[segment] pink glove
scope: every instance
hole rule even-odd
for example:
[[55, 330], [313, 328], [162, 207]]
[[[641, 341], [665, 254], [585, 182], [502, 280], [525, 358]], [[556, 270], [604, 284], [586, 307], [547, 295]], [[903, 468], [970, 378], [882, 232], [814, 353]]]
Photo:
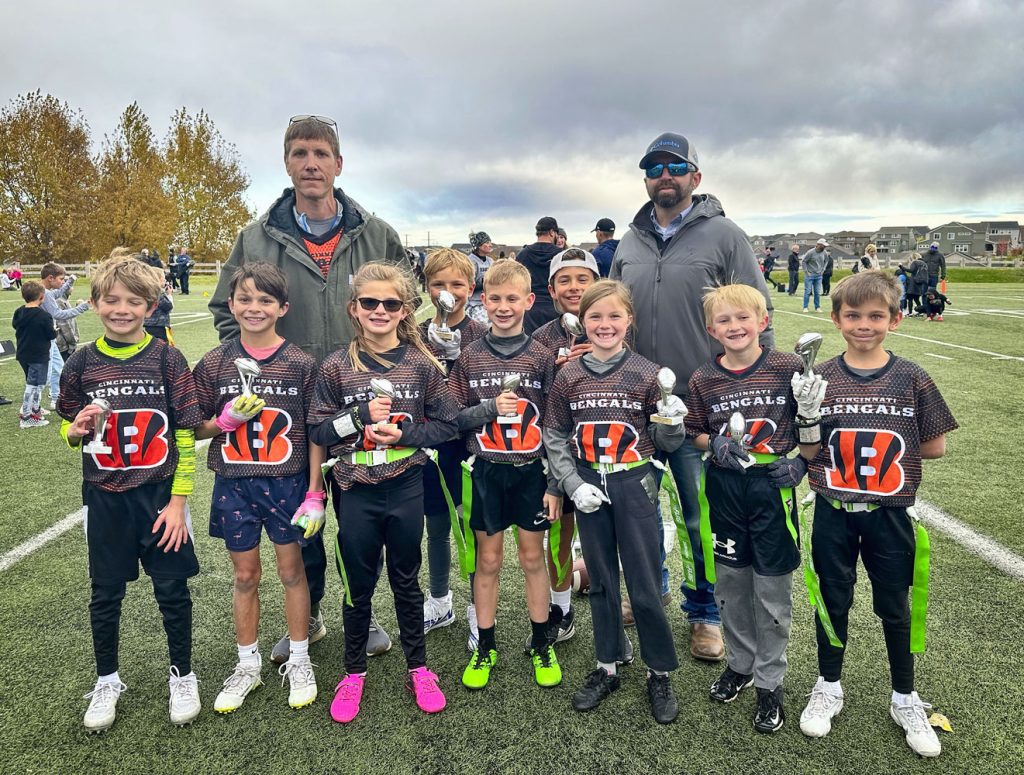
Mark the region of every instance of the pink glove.
[[214, 422], [220, 430], [230, 434], [243, 424], [260, 413], [266, 405], [266, 401], [258, 396], [254, 395], [239, 396], [226, 403], [220, 414]]
[[305, 499], [293, 516], [291, 523], [305, 529], [304, 538], [309, 539], [322, 529], [325, 523], [325, 509], [326, 493], [322, 491], [310, 491], [306, 493]]

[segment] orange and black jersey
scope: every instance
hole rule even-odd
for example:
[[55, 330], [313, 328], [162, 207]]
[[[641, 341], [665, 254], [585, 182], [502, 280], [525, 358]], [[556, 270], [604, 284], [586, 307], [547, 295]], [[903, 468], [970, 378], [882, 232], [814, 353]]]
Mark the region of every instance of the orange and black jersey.
[[[208, 467], [223, 478], [237, 478], [290, 476], [306, 471], [308, 464], [307, 418], [316, 378], [315, 359], [287, 340], [270, 357], [258, 361], [261, 373], [252, 382], [252, 390], [267, 402], [259, 415], [244, 423], [231, 434], [221, 433], [212, 439], [208, 455]], [[217, 417], [227, 402], [242, 394], [241, 382], [234, 359], [251, 357], [236, 338], [208, 352], [196, 366], [193, 373], [200, 407], [205, 418]]]
[[66, 363], [62, 374], [58, 413], [71, 422], [83, 408], [98, 397], [110, 402], [112, 414], [108, 421], [104, 442], [112, 450], [110, 454], [83, 453], [83, 477], [86, 482], [108, 492], [123, 492], [142, 485], [167, 479], [174, 475], [178, 460], [174, 429], [196, 429], [204, 419], [197, 401], [194, 382], [186, 360], [179, 350], [170, 347], [162, 340], [154, 337], [145, 348], [129, 358], [121, 360], [105, 355], [92, 343], [76, 351]]
[[[443, 374], [425, 355], [415, 348], [402, 344], [396, 349], [380, 355], [395, 365], [388, 369], [362, 354], [362, 361], [371, 371], [355, 371], [346, 348], [335, 352], [323, 361], [317, 379], [308, 419], [312, 440], [328, 447], [328, 456], [340, 458], [331, 472], [335, 482], [343, 489], [349, 489], [354, 483], [375, 484], [396, 477], [415, 465], [422, 465], [429, 459], [421, 447], [431, 447], [456, 436], [459, 406], [449, 391]], [[364, 409], [374, 396], [370, 389], [370, 380], [375, 377], [389, 379], [396, 392], [392, 405], [390, 422], [401, 425], [402, 439], [397, 448], [418, 448], [413, 455], [391, 462], [373, 466], [352, 463], [341, 457], [355, 451], [375, 449], [375, 444], [367, 440], [364, 433], [355, 433], [340, 439], [333, 425], [336, 418], [358, 407]], [[369, 410], [362, 412], [366, 425]]]
[[934, 382], [919, 365], [891, 354], [889, 362], [873, 375], [865, 377], [850, 371], [841, 355], [814, 368], [829, 383], [822, 407], [822, 448], [809, 465], [809, 482], [812, 489], [826, 497], [846, 502], [867, 502], [889, 507], [905, 507], [913, 504], [922, 474], [920, 444], [958, 428], [957, 424]]
[[[460, 331], [460, 347], [463, 351], [468, 345], [484, 337], [489, 331], [487, 326], [466, 316], [459, 323], [451, 327], [451, 331]], [[444, 359], [440, 349], [429, 340], [428, 332], [431, 319], [420, 324], [419, 329], [422, 340], [438, 360], [444, 363], [449, 373], [455, 361]]]
[[544, 456], [541, 420], [547, 393], [554, 381], [554, 366], [550, 350], [530, 338], [515, 352], [506, 356], [495, 349], [485, 337], [462, 348], [461, 356], [455, 363], [449, 376], [449, 386], [454, 397], [465, 407], [475, 406], [500, 394], [502, 377], [515, 373], [520, 376], [520, 385], [516, 392], [518, 396], [517, 413], [521, 421], [513, 423], [501, 423], [496, 419], [466, 432], [466, 445], [469, 452], [489, 461], [505, 463], [524, 463]]
[[609, 372], [599, 375], [590, 370], [581, 358], [566, 363], [556, 375], [544, 415], [544, 427], [572, 436], [572, 457], [591, 463], [627, 463], [649, 458], [654, 454], [655, 446], [648, 430], [649, 416], [654, 413], [660, 396], [657, 380], [658, 366], [633, 352], [628, 352], [621, 362]]
[[691, 438], [704, 434], [719, 435], [733, 413], [740, 412], [746, 420], [746, 432], [752, 452], [783, 455], [796, 447], [794, 428], [796, 405], [792, 396], [791, 381], [793, 374], [802, 368], [799, 356], [765, 348], [755, 363], [741, 373], [734, 373], [724, 368], [718, 359], [703, 365], [691, 376], [686, 403], [689, 412], [685, 420], [686, 434]]
[[[541, 326], [531, 334], [531, 338], [539, 342], [557, 355], [559, 348], [585, 343], [590, 341], [585, 333], [575, 337], [570, 345], [568, 334], [562, 324], [561, 316]], [[627, 330], [625, 341], [625, 346], [632, 349], [634, 340], [633, 329], [632, 327]]]

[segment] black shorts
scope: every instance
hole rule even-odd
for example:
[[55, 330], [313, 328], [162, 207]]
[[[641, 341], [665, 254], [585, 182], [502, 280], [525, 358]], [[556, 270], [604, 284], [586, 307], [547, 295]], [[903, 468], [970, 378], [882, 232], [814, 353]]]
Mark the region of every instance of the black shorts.
[[744, 473], [735, 472], [712, 465], [707, 467], [705, 477], [705, 492], [708, 501], [716, 564], [737, 568], [752, 566], [755, 572], [762, 576], [778, 576], [790, 573], [801, 565], [798, 543], [790, 532], [787, 523], [787, 505], [789, 522], [798, 530], [798, 516], [795, 499], [784, 505], [780, 490], [772, 486], [765, 469], [751, 468]]
[[83, 482], [83, 503], [86, 507], [85, 528], [88, 549], [90, 578], [99, 583], [108, 584], [136, 580], [139, 575], [139, 561], [149, 577], [159, 579], [186, 579], [199, 573], [190, 519], [186, 508], [189, 538], [178, 550], [165, 552], [163, 547], [157, 546], [163, 531], [153, 534], [152, 529], [160, 511], [170, 501], [172, 478], [161, 481], [145, 484], [124, 492], [109, 492]]
[[442, 472], [451, 497], [455, 506], [461, 505], [462, 489], [462, 462], [468, 458], [468, 452], [465, 443], [460, 437], [435, 446], [438, 456], [438, 464], [429, 461], [423, 466], [424, 514], [448, 514], [449, 508], [441, 488], [438, 466]]
[[549, 529], [550, 523], [547, 519], [543, 501], [547, 485], [542, 458], [525, 465], [515, 465], [489, 462], [478, 457], [474, 463], [472, 474], [472, 506], [469, 525], [472, 529], [494, 535], [513, 525], [530, 532], [540, 532]]
[[912, 587], [916, 541], [914, 524], [905, 507], [884, 507], [868, 512], [849, 512], [834, 508], [829, 501], [819, 495], [816, 499], [811, 544], [814, 565], [821, 581], [844, 585], [854, 585], [857, 576], [856, 570], [858, 555], [862, 560], [872, 584], [897, 588]]
[[216, 475], [210, 512], [209, 533], [211, 537], [223, 539], [229, 552], [244, 552], [256, 547], [260, 544], [261, 528], [265, 528], [269, 539], [276, 544], [298, 543], [302, 547], [308, 542], [303, 538], [304, 529], [291, 525], [291, 518], [304, 500], [308, 485], [308, 473], [302, 472], [289, 476], [257, 478], [227, 478]]

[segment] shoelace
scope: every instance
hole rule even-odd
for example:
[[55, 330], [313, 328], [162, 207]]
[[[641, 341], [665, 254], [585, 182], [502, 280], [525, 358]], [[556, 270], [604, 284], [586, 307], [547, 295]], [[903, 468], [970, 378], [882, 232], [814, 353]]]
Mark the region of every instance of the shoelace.
[[294, 686], [305, 687], [315, 683], [315, 676], [313, 670], [314, 665], [310, 662], [295, 663], [288, 661], [281, 665], [279, 673], [282, 677], [282, 687], [286, 679]]
[[812, 715], [826, 715], [828, 705], [834, 704], [839, 698], [832, 695], [825, 691], [825, 689], [816, 687], [806, 696], [810, 698], [809, 708]]
[[170, 688], [171, 702], [185, 700], [198, 701], [198, 683], [197, 679], [184, 676], [180, 676], [176, 668], [172, 668], [169, 682]]
[[102, 709], [106, 709], [117, 700], [120, 694], [127, 691], [127, 687], [124, 683], [119, 681], [115, 682], [103, 681], [105, 682], [98, 682], [92, 691], [84, 695], [84, 699], [90, 699], [90, 704]]
[[425, 668], [421, 668], [412, 672], [411, 675], [415, 690], [418, 693], [432, 694], [441, 691], [437, 685], [437, 676]]
[[344, 701], [355, 701], [357, 694], [361, 691], [362, 681], [354, 679], [350, 681], [348, 677], [338, 686], [338, 693]]
[[233, 673], [224, 681], [223, 686], [225, 690], [231, 691], [243, 688], [252, 679], [258, 679], [260, 668], [255, 665], [251, 666], [238, 664], [234, 669]]
[[764, 715], [768, 715], [772, 713], [777, 706], [775, 695], [772, 693], [767, 693], [758, 697], [758, 712]]
[[652, 675], [649, 682], [652, 693], [656, 698], [665, 699], [669, 698], [670, 684], [667, 676], [662, 676]]
[[535, 658], [539, 659], [543, 667], [550, 667], [551, 663], [551, 651], [550, 647], [546, 647], [542, 650], [534, 650]]
[[919, 732], [924, 731], [930, 728], [925, 711], [927, 709], [931, 709], [932, 705], [921, 700], [917, 700], [907, 705], [897, 705], [896, 710], [899, 715], [906, 720], [912, 732]]
[[486, 653], [481, 649], [477, 649], [474, 654], [473, 667], [475, 669], [479, 669], [484, 665], [490, 665], [491, 661], [489, 649]]

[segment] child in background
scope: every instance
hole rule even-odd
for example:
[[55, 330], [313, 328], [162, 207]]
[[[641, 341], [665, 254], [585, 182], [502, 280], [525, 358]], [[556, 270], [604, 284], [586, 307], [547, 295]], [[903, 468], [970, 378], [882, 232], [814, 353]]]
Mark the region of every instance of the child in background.
[[[561, 670], [549, 636], [549, 621], [561, 621], [561, 610], [549, 611], [548, 581], [544, 558], [544, 534], [559, 515], [562, 497], [555, 481], [547, 482], [541, 432], [541, 412], [555, 373], [550, 351], [523, 333], [523, 318], [533, 302], [529, 271], [517, 262], [499, 261], [484, 274], [483, 304], [492, 325], [486, 337], [466, 347], [450, 373], [449, 387], [464, 408], [459, 417], [459, 430], [467, 433], [467, 446], [473, 457], [469, 522], [475, 544], [476, 567], [474, 590], [480, 639], [461, 680], [468, 689], [484, 689], [498, 656], [495, 628], [499, 578], [504, 556], [504, 537], [507, 527], [517, 530], [518, 558], [525, 577], [526, 598], [531, 626], [530, 649], [536, 683], [545, 688], [561, 683]], [[509, 375], [516, 375], [520, 382], [515, 390], [503, 390], [502, 380]]]
[[[451, 549], [450, 545], [451, 519], [448, 503], [441, 488], [440, 475], [443, 474], [448, 491], [457, 509], [462, 503], [462, 461], [468, 457], [465, 444], [460, 437], [436, 445], [437, 465], [428, 464], [423, 467], [428, 570], [429, 574], [429, 594], [424, 604], [424, 632], [450, 625], [454, 620], [453, 598], [450, 586]], [[486, 325], [470, 318], [466, 313], [466, 304], [474, 290], [476, 269], [470, 259], [462, 252], [449, 248], [442, 248], [429, 253], [423, 268], [426, 286], [436, 310], [434, 318], [420, 325], [420, 335], [436, 358], [444, 363], [448, 373], [464, 347], [484, 336], [488, 329]], [[443, 291], [448, 291], [455, 298], [455, 306], [447, 317], [451, 339], [444, 338], [441, 328], [443, 318], [436, 298]], [[470, 601], [467, 610], [470, 632], [468, 643], [470, 652], [476, 648], [478, 635], [471, 574], [470, 579]], [[464, 521], [470, 515], [462, 515]]]
[[[710, 463], [702, 476], [701, 499], [708, 504], [707, 519], [702, 521], [702, 542], [709, 581], [715, 583], [715, 598], [721, 613], [727, 651], [727, 667], [709, 690], [712, 700], [731, 703], [744, 688], [755, 685], [758, 703], [753, 723], [756, 732], [776, 732], [784, 726], [783, 681], [787, 666], [786, 650], [792, 619], [792, 572], [800, 565], [795, 489], [806, 472], [806, 461], [785, 456], [796, 447], [796, 408], [791, 396], [791, 376], [802, 367], [797, 355], [764, 349], [759, 345], [759, 334], [769, 325], [764, 295], [748, 285], [724, 285], [705, 293], [703, 304], [708, 333], [724, 348], [724, 355], [700, 367], [690, 378], [686, 430], [697, 448], [710, 450]], [[736, 405], [742, 405], [745, 423], [742, 439], [723, 434]]]
[[661, 401], [656, 365], [625, 348], [626, 332], [634, 321], [629, 291], [619, 282], [604, 279], [589, 287], [581, 299], [580, 312], [593, 351], [566, 364], [556, 375], [544, 419], [544, 442], [550, 465], [563, 490], [575, 503], [581, 540], [591, 583], [590, 597], [597, 665], [573, 696], [573, 707], [579, 711], [593, 710], [620, 685], [616, 665], [626, 657], [619, 593], [620, 558], [638, 629], [641, 655], [649, 668], [647, 687], [653, 714], [658, 723], [671, 723], [679, 711], [668, 673], [678, 666], [672, 634], [661, 600], [661, 564], [656, 505], [659, 495], [650, 460], [657, 447], [671, 453], [685, 441], [684, 426], [651, 423], [650, 416], [684, 417], [686, 407], [677, 395]]
[[[289, 632], [289, 659], [279, 670], [289, 681], [289, 705], [297, 709], [313, 703], [318, 693], [309, 653], [309, 596], [300, 547], [323, 526], [325, 495], [321, 467], [325, 450], [307, 441], [306, 422], [317, 370], [313, 358], [277, 334], [276, 323], [288, 311], [288, 283], [280, 269], [261, 261], [243, 264], [231, 277], [228, 305], [240, 328], [240, 339], [232, 339], [204, 355], [193, 374], [203, 415], [211, 418], [197, 432], [197, 438], [212, 438], [207, 464], [216, 474], [210, 512], [210, 536], [224, 540], [234, 567], [233, 607], [239, 660], [216, 700], [214, 710], [224, 714], [239, 709], [250, 692], [261, 685], [262, 661], [258, 646], [260, 559], [259, 543], [263, 528], [273, 544], [278, 574], [284, 587], [284, 604]], [[261, 373], [252, 380], [252, 393], [244, 392], [236, 359], [254, 359]]]
[[145, 319], [144, 329], [151, 335], [169, 342], [173, 346], [171, 327], [170, 314], [174, 306], [172, 285], [165, 282], [163, 290], [156, 306], [151, 315]]
[[[64, 320], [55, 321], [57, 333], [56, 342], [61, 358], [65, 363], [77, 348], [80, 337], [76, 318], [72, 317]], [[73, 309], [66, 295], [59, 295], [54, 300], [58, 309], [66, 311]]]
[[952, 303], [945, 294], [935, 288], [930, 288], [926, 293], [922, 305], [929, 321], [943, 321], [943, 313], [946, 306]]
[[357, 716], [365, 682], [371, 604], [382, 550], [386, 548], [388, 578], [391, 585], [408, 672], [407, 689], [414, 694], [418, 707], [426, 713], [440, 712], [446, 704], [435, 674], [427, 668], [423, 616], [423, 595], [418, 583], [424, 522], [422, 465], [430, 461], [422, 447], [432, 447], [456, 435], [459, 407], [447, 390], [443, 367], [421, 341], [413, 316], [417, 293], [410, 276], [391, 264], [369, 263], [360, 268], [352, 282], [353, 297], [347, 308], [356, 332], [350, 347], [331, 354], [321, 365], [309, 418], [311, 439], [338, 457], [332, 469], [332, 495], [338, 526], [336, 557], [346, 590], [344, 616], [346, 674], [339, 683], [331, 708], [332, 719], [345, 724]]
[[[812, 536], [813, 565], [820, 579], [820, 591], [827, 615], [823, 621], [820, 607], [815, 613], [819, 674], [799, 723], [804, 735], [823, 738], [831, 729], [831, 721], [843, 708], [844, 692], [839, 680], [848, 648], [848, 619], [853, 600], [858, 555], [862, 560], [871, 584], [874, 612], [881, 618], [892, 683], [890, 715], [905, 733], [906, 742], [919, 756], [938, 757], [942, 747], [926, 716], [929, 706], [915, 692], [913, 654], [924, 649], [924, 624], [920, 596], [927, 594], [927, 535], [912, 509], [922, 473], [922, 459], [937, 459], [945, 453], [945, 435], [958, 427], [939, 391], [921, 367], [884, 349], [885, 337], [900, 324], [897, 281], [882, 272], [866, 272], [842, 280], [832, 293], [832, 320], [848, 345], [844, 353], [814, 368], [829, 387], [820, 408], [822, 446], [809, 463], [809, 483], [816, 496]], [[798, 402], [815, 389], [806, 376], [794, 380], [794, 394]], [[908, 589], [914, 586], [914, 615], [908, 603]]]
[[56, 336], [52, 317], [41, 307], [45, 291], [41, 283], [34, 281], [26, 281], [21, 289], [21, 294], [25, 304], [16, 310], [11, 321], [16, 337], [16, 359], [25, 373], [26, 383], [19, 419], [19, 428], [24, 429], [47, 426], [50, 422], [43, 417], [45, 410], [41, 406], [42, 393], [45, 386], [48, 372], [51, 342]]
[[[127, 255], [108, 258], [92, 276], [91, 299], [105, 331], [97, 341], [76, 351], [62, 372], [58, 411], [64, 419], [60, 432], [74, 449], [90, 438], [107, 446], [107, 450], [83, 447], [83, 493], [92, 595], [90, 613], [98, 677], [83, 723], [89, 732], [101, 732], [114, 724], [118, 697], [126, 688], [118, 673], [119, 619], [127, 581], [137, 580], [139, 561], [152, 580], [153, 591], [162, 615], [170, 653], [169, 712], [172, 724], [189, 724], [201, 711], [197, 680], [191, 668], [192, 603], [186, 579], [199, 573], [185, 498], [192, 492], [195, 468], [194, 429], [202, 423], [194, 382], [183, 354], [143, 332], [143, 320], [159, 297], [162, 281], [159, 272]], [[113, 412], [100, 424], [105, 410], [95, 402], [104, 399]]]

